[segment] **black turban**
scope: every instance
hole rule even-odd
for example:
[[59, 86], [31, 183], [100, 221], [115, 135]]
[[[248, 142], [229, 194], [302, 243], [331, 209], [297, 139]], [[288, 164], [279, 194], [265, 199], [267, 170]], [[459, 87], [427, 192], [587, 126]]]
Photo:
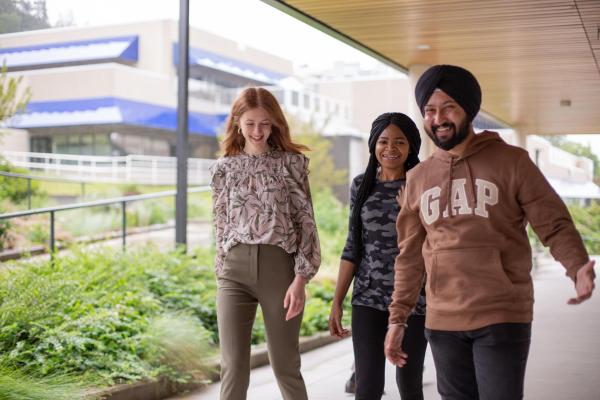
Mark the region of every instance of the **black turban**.
[[475, 77], [472, 73], [461, 67], [450, 65], [435, 65], [424, 72], [418, 81], [415, 90], [415, 97], [422, 114], [424, 115], [424, 107], [436, 88], [440, 89], [455, 100], [465, 111], [470, 121], [473, 121], [480, 108], [482, 95], [480, 87]]

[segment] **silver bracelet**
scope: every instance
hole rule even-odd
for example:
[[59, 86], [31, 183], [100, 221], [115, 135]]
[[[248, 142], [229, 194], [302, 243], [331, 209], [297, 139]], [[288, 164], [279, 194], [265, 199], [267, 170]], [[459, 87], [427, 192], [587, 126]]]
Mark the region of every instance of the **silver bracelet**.
[[400, 323], [392, 323], [388, 324], [388, 330], [391, 326], [396, 325], [400, 325], [404, 327], [405, 328], [406, 328], [408, 327], [407, 323], [402, 323], [398, 322]]

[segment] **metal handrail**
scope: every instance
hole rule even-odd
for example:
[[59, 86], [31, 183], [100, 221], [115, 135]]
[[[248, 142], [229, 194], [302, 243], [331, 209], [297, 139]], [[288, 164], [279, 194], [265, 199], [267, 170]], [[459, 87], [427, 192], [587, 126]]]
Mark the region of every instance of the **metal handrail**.
[[[127, 227], [126, 220], [126, 204], [130, 202], [164, 197], [175, 196], [177, 192], [176, 190], [170, 190], [153, 193], [137, 195], [125, 196], [114, 198], [71, 204], [60, 206], [50, 207], [0, 214], [0, 220], [4, 220], [46, 213], [50, 213], [50, 237], [49, 241], [51, 254], [55, 253], [55, 213], [61, 211], [78, 209], [121, 203], [121, 208], [122, 220], [121, 227], [122, 247], [124, 251], [126, 247], [126, 231]], [[187, 193], [197, 193], [210, 191], [211, 187], [207, 185], [187, 189]]]

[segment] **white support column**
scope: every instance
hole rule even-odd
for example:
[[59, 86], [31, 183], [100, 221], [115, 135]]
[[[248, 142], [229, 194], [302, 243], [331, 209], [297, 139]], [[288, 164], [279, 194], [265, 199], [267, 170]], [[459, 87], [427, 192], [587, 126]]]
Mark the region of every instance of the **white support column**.
[[430, 66], [421, 64], [410, 65], [408, 73], [410, 87], [409, 100], [409, 115], [413, 120], [419, 129], [421, 136], [421, 147], [419, 155], [420, 160], [424, 160], [432, 154], [435, 148], [433, 144], [423, 128], [423, 119], [419, 108], [415, 100], [414, 89], [418, 80], [421, 76]]
[[515, 144], [520, 147], [526, 150], [527, 150], [527, 136], [524, 132], [516, 130], [514, 130], [514, 133], [516, 142]]

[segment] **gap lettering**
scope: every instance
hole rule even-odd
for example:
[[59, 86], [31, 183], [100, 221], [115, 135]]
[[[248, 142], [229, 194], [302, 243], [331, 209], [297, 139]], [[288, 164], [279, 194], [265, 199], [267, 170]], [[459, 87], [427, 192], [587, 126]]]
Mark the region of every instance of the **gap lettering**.
[[[452, 215], [463, 215], [474, 214], [481, 217], [488, 218], [488, 213], [487, 208], [498, 203], [498, 188], [494, 183], [481, 179], [475, 179], [476, 195], [476, 208], [469, 207], [466, 191], [466, 178], [452, 180], [450, 202], [441, 214], [442, 218], [448, 218], [451, 211]], [[420, 206], [421, 213], [425, 223], [429, 225], [436, 221], [440, 218], [440, 200], [441, 188], [437, 185], [425, 191], [421, 196]]]

